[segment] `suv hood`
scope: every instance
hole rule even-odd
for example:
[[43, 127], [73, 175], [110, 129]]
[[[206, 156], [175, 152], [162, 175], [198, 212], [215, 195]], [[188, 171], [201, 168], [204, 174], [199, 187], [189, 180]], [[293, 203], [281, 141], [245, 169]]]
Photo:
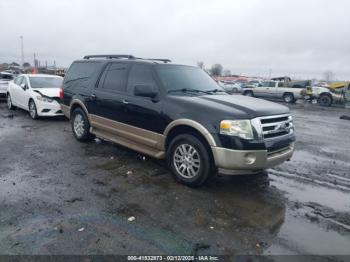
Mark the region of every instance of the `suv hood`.
[[36, 88], [38, 89], [33, 89], [33, 91], [39, 93], [40, 95], [50, 97], [50, 98], [59, 97], [59, 94], [60, 88]]
[[239, 118], [244, 119], [242, 118], [251, 119], [257, 117], [275, 115], [288, 114], [290, 111], [288, 107], [272, 102], [261, 99], [239, 95], [205, 95], [203, 96], [187, 97], [183, 96], [178, 98], [189, 101], [194, 102], [208, 108], [212, 113], [219, 112], [223, 113], [226, 115], [233, 115], [236, 119]]

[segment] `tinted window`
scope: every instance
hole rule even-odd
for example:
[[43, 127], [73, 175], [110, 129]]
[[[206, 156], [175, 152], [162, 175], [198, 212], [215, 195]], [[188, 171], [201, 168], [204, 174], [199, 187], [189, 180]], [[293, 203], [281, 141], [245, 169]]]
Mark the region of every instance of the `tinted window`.
[[69, 69], [65, 77], [65, 82], [83, 79], [87, 79], [100, 70], [102, 66], [102, 63], [96, 62], [74, 62]]
[[158, 74], [163, 85], [167, 91], [173, 90], [184, 89], [195, 89], [204, 91], [208, 91], [216, 89], [222, 90], [222, 88], [205, 72], [201, 69], [194, 67], [185, 66], [167, 65], [160, 65], [156, 67], [156, 69]]
[[125, 92], [126, 90], [126, 84], [127, 68], [127, 64], [113, 63], [109, 65], [109, 67], [105, 69], [107, 70], [106, 75], [103, 81], [103, 85], [102, 88], [119, 92]]
[[30, 81], [30, 84], [32, 88], [59, 88], [62, 84], [62, 78], [58, 77], [29, 77]]
[[151, 67], [147, 65], [134, 65], [131, 70], [129, 76], [128, 85], [128, 89], [132, 91], [133, 93], [133, 88], [137, 85], [143, 85], [156, 86], [156, 84], [154, 80]]

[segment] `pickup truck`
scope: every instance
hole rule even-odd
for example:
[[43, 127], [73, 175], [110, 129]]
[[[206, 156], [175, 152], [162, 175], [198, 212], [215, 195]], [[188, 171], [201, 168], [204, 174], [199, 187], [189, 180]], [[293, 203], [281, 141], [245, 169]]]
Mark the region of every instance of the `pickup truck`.
[[248, 96], [265, 98], [282, 99], [286, 102], [289, 103], [293, 103], [298, 99], [302, 98], [302, 92], [305, 88], [288, 87], [284, 87], [284, 83], [279, 81], [264, 81], [259, 85], [255, 87], [249, 87], [245, 88], [242, 94]]

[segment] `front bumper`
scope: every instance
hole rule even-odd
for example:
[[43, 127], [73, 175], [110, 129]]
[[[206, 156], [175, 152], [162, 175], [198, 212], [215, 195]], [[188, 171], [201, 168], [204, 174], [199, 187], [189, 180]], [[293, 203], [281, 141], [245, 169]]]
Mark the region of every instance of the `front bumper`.
[[229, 175], [253, 174], [265, 169], [273, 167], [282, 163], [292, 157], [294, 150], [294, 143], [292, 143], [288, 146], [274, 151], [262, 150], [236, 150], [219, 147], [211, 147], [213, 154], [215, 163], [219, 170], [219, 173]]
[[39, 116], [58, 116], [63, 115], [60, 105], [57, 101], [54, 101], [50, 103], [48, 102], [36, 101], [37, 111]]

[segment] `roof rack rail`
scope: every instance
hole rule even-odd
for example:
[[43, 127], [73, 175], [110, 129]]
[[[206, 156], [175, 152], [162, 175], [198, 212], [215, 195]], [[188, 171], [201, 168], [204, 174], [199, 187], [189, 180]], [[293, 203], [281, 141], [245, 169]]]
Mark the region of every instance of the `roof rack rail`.
[[113, 55], [88, 55], [83, 57], [84, 59], [99, 58], [115, 59], [119, 59], [123, 58], [128, 59], [147, 60], [154, 61], [158, 61], [166, 63], [170, 63], [172, 61], [169, 59], [165, 59], [147, 58], [143, 58], [135, 57], [132, 55], [127, 55], [123, 54], [117, 55], [119, 54], [115, 54]]
[[160, 61], [165, 63], [169, 63], [172, 61], [169, 59], [161, 59], [147, 58], [136, 58], [138, 59], [147, 60], [156, 61]]
[[116, 59], [121, 58], [134, 59], [136, 58], [132, 55], [128, 55], [123, 54], [119, 55], [90, 55], [84, 56], [84, 59], [97, 58], [107, 58], [109, 59], [116, 58]]

